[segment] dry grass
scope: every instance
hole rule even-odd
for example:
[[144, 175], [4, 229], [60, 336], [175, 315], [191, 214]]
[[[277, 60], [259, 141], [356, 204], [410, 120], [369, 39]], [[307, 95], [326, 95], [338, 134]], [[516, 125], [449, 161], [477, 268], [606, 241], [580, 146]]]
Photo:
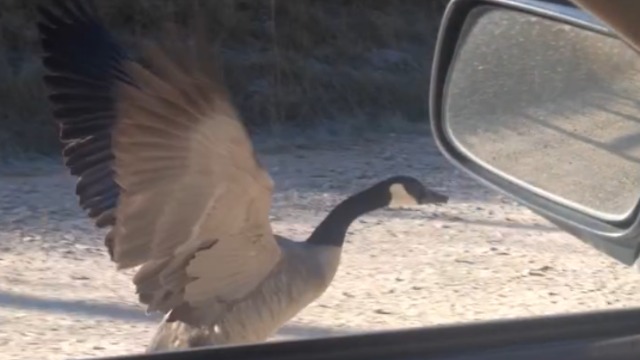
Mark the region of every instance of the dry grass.
[[[243, 116], [252, 129], [280, 130], [287, 128], [320, 130], [330, 133], [367, 129], [381, 131], [426, 119], [429, 70], [435, 38], [446, 0], [200, 0], [200, 6], [209, 21], [209, 31], [223, 36], [223, 53], [226, 81]], [[41, 82], [42, 70], [38, 58], [39, 50], [35, 25], [35, 5], [47, 1], [0, 0], [0, 150], [2, 154], [29, 153], [46, 154], [57, 148], [55, 129], [48, 114]], [[128, 46], [136, 35], [145, 37], [155, 33], [170, 19], [184, 25], [191, 1], [175, 0], [96, 0], [105, 19]]]

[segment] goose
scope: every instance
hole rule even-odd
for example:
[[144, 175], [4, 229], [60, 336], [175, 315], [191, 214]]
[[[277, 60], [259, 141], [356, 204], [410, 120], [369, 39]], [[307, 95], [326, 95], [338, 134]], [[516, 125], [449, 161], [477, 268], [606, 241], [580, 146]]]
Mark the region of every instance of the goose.
[[70, 173], [78, 178], [75, 188], [80, 207], [87, 212], [97, 228], [108, 228], [104, 242], [111, 260], [119, 270], [139, 267], [132, 279], [140, 302], [149, 312], [165, 314], [146, 352], [153, 352], [209, 346], [244, 344], [265, 341], [283, 325], [325, 292], [337, 272], [347, 229], [360, 216], [388, 206], [447, 203], [448, 197], [427, 187], [414, 177], [402, 175], [391, 176], [345, 199], [329, 212], [305, 241], [296, 241], [273, 233], [269, 219], [274, 182], [257, 157], [248, 134], [215, 70], [216, 59], [207, 51], [201, 31], [195, 31], [195, 41], [175, 41], [163, 46], [150, 42], [143, 45], [149, 63], [145, 66], [131, 59], [102, 23], [92, 2], [72, 0], [68, 2], [55, 1], [51, 7], [38, 6], [39, 19], [37, 24], [43, 50], [44, 81], [53, 118], [58, 125], [64, 163]]

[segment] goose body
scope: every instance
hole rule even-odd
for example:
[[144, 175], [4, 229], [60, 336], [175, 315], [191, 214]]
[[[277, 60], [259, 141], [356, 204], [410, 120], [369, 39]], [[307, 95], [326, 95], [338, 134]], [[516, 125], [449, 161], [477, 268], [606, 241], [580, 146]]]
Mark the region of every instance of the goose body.
[[90, 1], [56, 2], [55, 10], [39, 7], [42, 20], [38, 24], [44, 50], [45, 84], [50, 92], [49, 101], [53, 108], [53, 116], [59, 125], [65, 164], [78, 179], [76, 190], [80, 205], [99, 227], [110, 228], [104, 242], [112, 261], [121, 269], [139, 267], [133, 279], [140, 302], [150, 311], [166, 314], [148, 350], [153, 351], [264, 341], [327, 289], [338, 268], [342, 246], [350, 224], [360, 216], [389, 205], [409, 205], [446, 202], [448, 198], [427, 188], [413, 177], [393, 176], [345, 199], [330, 212], [305, 241], [293, 241], [274, 234], [268, 221], [274, 182], [257, 159], [248, 135], [214, 69], [215, 58], [210, 56], [200, 26], [194, 35], [195, 41], [174, 40], [163, 47], [148, 43], [145, 49], [150, 64], [145, 68], [129, 58], [100, 22]]
[[334, 246], [310, 245], [284, 238], [278, 237], [278, 241], [284, 254], [282, 261], [265, 281], [255, 289], [251, 296], [240, 302], [218, 319], [205, 326], [192, 326], [182, 321], [167, 321], [169, 316], [165, 317], [149, 348], [150, 352], [217, 344], [232, 344], [253, 343], [263, 341], [273, 336], [278, 329], [321, 295], [331, 283], [339, 264], [341, 249]]

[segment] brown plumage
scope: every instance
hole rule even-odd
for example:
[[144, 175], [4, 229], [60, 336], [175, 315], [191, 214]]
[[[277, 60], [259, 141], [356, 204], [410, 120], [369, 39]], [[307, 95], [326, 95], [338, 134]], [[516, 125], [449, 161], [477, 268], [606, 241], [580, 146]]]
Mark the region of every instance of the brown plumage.
[[149, 311], [160, 311], [166, 315], [149, 351], [219, 344], [234, 344], [265, 340], [287, 321], [324, 292], [336, 273], [347, 228], [357, 217], [396, 201], [414, 203], [444, 203], [448, 198], [428, 189], [411, 177], [392, 177], [346, 199], [329, 214], [305, 242], [292, 241], [273, 234], [269, 221], [273, 181], [258, 161], [247, 132], [233, 106], [217, 72], [216, 58], [207, 45], [201, 21], [195, 21], [194, 36], [180, 38], [173, 30], [162, 46], [145, 42], [146, 67], [129, 59], [100, 23], [92, 9], [73, 1], [57, 4], [58, 15], [45, 8], [39, 9], [45, 22], [39, 24], [48, 72], [45, 83], [51, 92], [50, 101], [55, 108], [54, 115], [61, 128], [61, 140], [68, 142], [64, 150], [65, 163], [80, 180], [75, 188], [81, 203], [99, 227], [111, 226], [105, 242], [112, 259], [120, 270], [140, 266], [133, 280], [141, 303], [146, 304]]

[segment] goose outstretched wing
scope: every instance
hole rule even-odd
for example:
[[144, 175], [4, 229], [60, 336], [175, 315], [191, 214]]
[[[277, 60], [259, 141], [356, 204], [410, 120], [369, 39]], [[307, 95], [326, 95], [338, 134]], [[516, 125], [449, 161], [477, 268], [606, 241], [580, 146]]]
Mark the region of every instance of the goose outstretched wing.
[[114, 224], [113, 211], [117, 203], [120, 190], [113, 177], [111, 143], [111, 133], [115, 119], [115, 99], [113, 92], [118, 81], [131, 82], [130, 78], [122, 69], [122, 62], [128, 56], [96, 18], [91, 2], [72, 1], [67, 3], [56, 0], [57, 14], [47, 8], [39, 7], [40, 18], [38, 28], [44, 53], [42, 61], [47, 72], [43, 79], [45, 86], [49, 91], [48, 99], [53, 111], [53, 117], [58, 124], [60, 140], [64, 143], [63, 159], [71, 174], [77, 176], [76, 193], [79, 198], [79, 204], [100, 227]]
[[[257, 161], [250, 139], [212, 65], [215, 61], [200, 30], [193, 39], [174, 40], [163, 46], [147, 43], [144, 47], [148, 62], [146, 68], [124, 56], [115, 56], [115, 47], [102, 59], [91, 60], [102, 65], [99, 76], [108, 84], [99, 95], [108, 107], [108, 124], [73, 138], [70, 146], [94, 138], [105, 146], [88, 146], [74, 153], [80, 162], [90, 160], [94, 155], [105, 154], [95, 161], [105, 172], [94, 177], [111, 185], [96, 188], [95, 193], [115, 194], [117, 201], [108, 211], [113, 218], [107, 242], [113, 260], [121, 269], [142, 265], [134, 279], [141, 300], [151, 310], [166, 312], [177, 308], [219, 305], [226, 306], [246, 296], [266, 278], [280, 260], [281, 254], [273, 236], [268, 218], [273, 188], [271, 177]], [[64, 30], [90, 24], [106, 34], [90, 10], [75, 2], [55, 15], [51, 12], [45, 17], [49, 24], [43, 34], [51, 43], [47, 51], [49, 59], [64, 58], [62, 49], [79, 47], [83, 37]], [[87, 82], [97, 82], [83, 69], [76, 71], [72, 60], [64, 67], [46, 66], [50, 73], [58, 73]], [[92, 108], [84, 112], [76, 105], [78, 116], [73, 126], [82, 127], [82, 119], [97, 116], [101, 111]], [[63, 102], [55, 98], [57, 87], [49, 85], [52, 90], [51, 100], [55, 105]], [[106, 42], [93, 46], [108, 47], [107, 35], [94, 42]], [[92, 168], [74, 172], [82, 180]], [[58, 113], [56, 117], [64, 129], [68, 122]], [[67, 102], [79, 105], [83, 100], [70, 97]], [[90, 59], [103, 53], [85, 55]]]

